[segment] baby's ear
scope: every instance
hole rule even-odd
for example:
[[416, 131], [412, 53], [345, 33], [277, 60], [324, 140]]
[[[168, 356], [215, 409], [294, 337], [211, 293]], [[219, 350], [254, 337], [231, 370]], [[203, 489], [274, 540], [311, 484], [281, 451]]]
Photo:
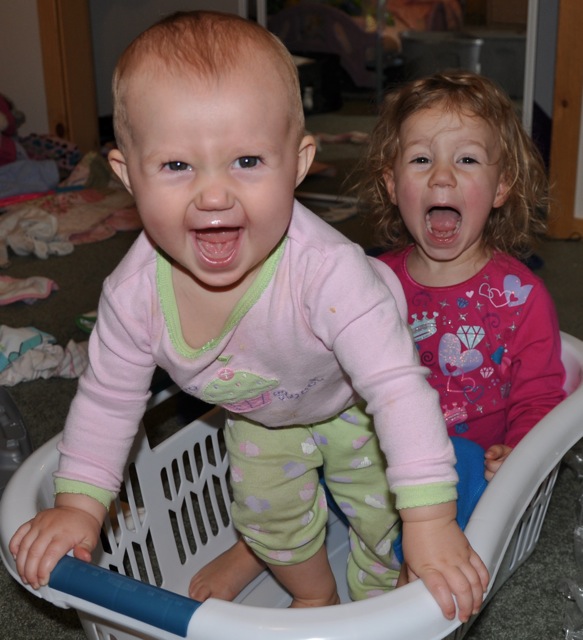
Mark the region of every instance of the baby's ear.
[[126, 161], [124, 155], [119, 149], [115, 148], [108, 153], [108, 160], [112, 169], [124, 185], [129, 193], [133, 194], [128, 174]]
[[305, 135], [302, 139], [299, 145], [298, 152], [298, 158], [296, 182], [296, 187], [301, 183], [306, 176], [315, 156], [316, 150], [316, 142], [313, 136], [309, 135]]

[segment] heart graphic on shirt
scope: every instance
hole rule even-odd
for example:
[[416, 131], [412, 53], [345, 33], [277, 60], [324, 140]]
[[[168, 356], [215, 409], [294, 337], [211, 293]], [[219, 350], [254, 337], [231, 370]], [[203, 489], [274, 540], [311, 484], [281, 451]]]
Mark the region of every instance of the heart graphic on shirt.
[[522, 305], [525, 303], [534, 285], [522, 285], [519, 276], [508, 274], [504, 279], [504, 291], [508, 302], [508, 306], [511, 307]]
[[438, 351], [439, 363], [442, 373], [449, 376], [459, 376], [465, 374], [478, 368], [482, 365], [483, 359], [482, 354], [476, 349], [468, 349], [462, 352], [462, 344], [458, 337], [454, 334], [446, 333], [441, 338]]
[[504, 277], [504, 287], [502, 291], [496, 288], [492, 287], [487, 283], [482, 283], [479, 290], [480, 295], [486, 297], [497, 308], [507, 306], [512, 307], [522, 305], [525, 303], [534, 285], [522, 285], [519, 277], [515, 275], [510, 274]]

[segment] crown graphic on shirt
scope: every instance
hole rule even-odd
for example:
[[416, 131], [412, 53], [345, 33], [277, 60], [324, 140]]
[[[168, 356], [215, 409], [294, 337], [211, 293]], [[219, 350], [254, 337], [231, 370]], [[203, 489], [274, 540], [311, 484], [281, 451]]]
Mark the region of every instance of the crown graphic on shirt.
[[447, 424], [457, 424], [463, 422], [468, 419], [468, 414], [466, 408], [468, 402], [463, 402], [459, 404], [455, 402], [450, 406], [446, 405], [442, 405], [442, 409], [444, 418]]
[[428, 338], [437, 333], [437, 324], [436, 319], [439, 315], [439, 312], [434, 312], [431, 318], [428, 317], [428, 312], [423, 312], [420, 319], [417, 314], [412, 314], [413, 321], [410, 325], [415, 343]]

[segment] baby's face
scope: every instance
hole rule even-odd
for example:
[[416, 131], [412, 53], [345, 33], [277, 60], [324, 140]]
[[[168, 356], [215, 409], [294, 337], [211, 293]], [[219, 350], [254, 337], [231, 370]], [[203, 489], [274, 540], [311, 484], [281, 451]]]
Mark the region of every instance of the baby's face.
[[290, 220], [295, 187], [304, 176], [313, 156], [313, 139], [305, 138], [298, 142], [298, 133], [289, 116], [288, 91], [280, 77], [248, 65], [216, 80], [204, 80], [186, 76], [159, 75], [155, 78], [140, 74], [130, 81], [126, 98], [130, 134], [123, 154], [117, 150], [110, 155], [112, 166], [133, 194], [144, 226], [155, 243], [206, 287], [215, 288], [231, 287], [255, 275], [263, 262], [285, 233]]

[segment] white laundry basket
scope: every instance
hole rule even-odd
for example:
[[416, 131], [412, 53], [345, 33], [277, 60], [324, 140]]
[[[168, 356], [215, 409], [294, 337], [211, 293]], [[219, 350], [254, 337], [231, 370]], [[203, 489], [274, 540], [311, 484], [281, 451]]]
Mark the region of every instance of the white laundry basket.
[[[88, 638], [92, 640], [168, 639], [227, 640], [306, 640], [316, 638], [324, 640], [429, 640], [441, 638], [460, 639], [470, 625], [444, 619], [436, 603], [420, 581], [376, 598], [359, 602], [347, 602], [344, 572], [348, 538], [342, 524], [331, 515], [327, 545], [344, 604], [333, 608], [285, 609], [291, 598], [265, 573], [248, 586], [234, 604], [212, 599], [201, 605], [185, 597], [191, 576], [213, 557], [230, 547], [236, 538], [228, 517], [229, 495], [226, 460], [222, 438], [223, 412], [215, 409], [151, 449], [143, 432], [136, 440], [127, 469], [125, 487], [115, 506], [115, 514], [105, 527], [101, 548], [94, 553], [94, 566], [66, 557], [52, 574], [49, 586], [31, 592], [59, 606], [76, 608]], [[583, 342], [563, 333], [563, 360], [567, 368], [569, 397], [542, 420], [515, 449], [485, 491], [465, 529], [472, 545], [484, 560], [492, 576], [488, 599], [530, 554], [536, 545], [555, 481], [558, 466], [564, 454], [583, 436]], [[30, 456], [11, 479], [0, 504], [0, 553], [9, 573], [19, 581], [7, 544], [17, 527], [53, 501], [51, 475], [57, 464], [56, 436]]]

